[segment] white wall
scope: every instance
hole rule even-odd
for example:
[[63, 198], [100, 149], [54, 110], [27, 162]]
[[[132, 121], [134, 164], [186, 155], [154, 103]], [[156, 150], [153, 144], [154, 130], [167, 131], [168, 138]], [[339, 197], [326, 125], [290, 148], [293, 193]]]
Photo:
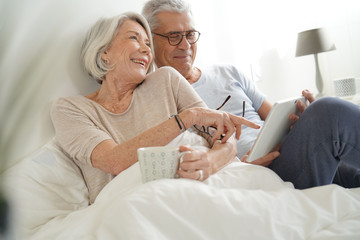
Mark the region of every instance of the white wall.
[[[85, 95], [95, 90], [98, 86], [88, 78], [81, 68], [78, 56], [81, 41], [88, 27], [100, 16], [111, 16], [126, 11], [140, 11], [144, 0], [2, 0], [0, 4], [0, 156], [2, 164], [7, 159], [7, 166], [12, 164], [23, 156], [44, 144], [52, 138], [54, 133], [49, 114], [51, 104], [57, 97], [81, 94]], [[313, 58], [309, 56], [294, 58], [297, 32], [315, 27], [329, 27], [338, 50], [332, 52], [320, 54], [320, 60], [327, 91], [331, 92], [331, 79], [352, 75], [360, 77], [360, 5], [358, 1], [336, 0], [304, 0], [300, 1], [280, 0], [253, 0], [249, 1], [229, 0], [191, 0], [199, 31], [202, 33], [199, 43], [198, 64], [205, 64], [223, 62], [231, 63], [250, 73], [250, 63], [259, 77], [258, 86], [266, 93], [271, 101], [298, 94], [304, 87], [315, 91]]]
[[309, 29], [321, 27], [326, 27], [329, 31], [337, 48], [336, 51], [319, 54], [320, 67], [324, 80], [326, 94], [333, 94], [333, 79], [351, 76], [360, 77], [360, 1], [352, 0], [256, 0], [249, 1], [241, 0], [198, 0], [192, 1], [197, 27], [202, 34], [199, 44], [198, 64], [204, 64], [219, 62], [235, 64], [251, 77], [250, 65], [252, 65], [255, 80], [259, 80], [257, 84], [261, 90], [267, 94], [269, 99], [273, 101], [300, 94], [301, 90], [307, 88], [313, 92], [317, 92], [315, 84], [315, 68], [314, 59], [312, 55], [295, 58], [295, 54], [297, 33]]
[[0, 165], [7, 161], [6, 166], [11, 165], [27, 153], [33, 151], [50, 140], [55, 135], [49, 114], [51, 103], [60, 96], [81, 95], [89, 94], [98, 87], [82, 70], [79, 59], [79, 53], [81, 42], [88, 28], [99, 18], [105, 16], [112, 16], [125, 11], [140, 11], [144, 1], [110, 0], [2, 0], [0, 4], [0, 123], [0, 152], [1, 160]]

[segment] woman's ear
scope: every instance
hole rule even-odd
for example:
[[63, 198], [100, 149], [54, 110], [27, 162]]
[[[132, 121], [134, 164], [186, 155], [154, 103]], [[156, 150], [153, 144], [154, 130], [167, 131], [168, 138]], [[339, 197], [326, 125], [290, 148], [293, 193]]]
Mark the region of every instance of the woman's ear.
[[101, 58], [104, 62], [107, 58], [108, 51], [106, 50], [101, 56]]
[[107, 49], [101, 56], [101, 59], [107, 64], [109, 64], [108, 53]]

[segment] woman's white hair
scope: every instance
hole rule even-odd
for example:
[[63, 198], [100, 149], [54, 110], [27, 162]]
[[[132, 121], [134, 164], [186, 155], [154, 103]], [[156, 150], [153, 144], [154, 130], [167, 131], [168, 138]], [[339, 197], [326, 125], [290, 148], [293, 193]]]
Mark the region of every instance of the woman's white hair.
[[189, 3], [185, 1], [181, 0], [148, 0], [142, 9], [142, 13], [148, 22], [151, 30], [153, 30], [160, 26], [156, 16], [159, 13], [164, 11], [181, 13], [186, 12], [192, 15], [191, 7]]
[[[132, 20], [138, 22], [145, 30], [149, 39], [151, 51], [154, 59], [153, 43], [152, 38], [151, 32], [148, 24], [146, 20], [142, 15], [135, 13], [131, 12], [127, 12], [120, 15], [109, 18], [102, 18], [97, 21], [89, 30], [83, 42], [81, 50], [81, 59], [83, 63], [85, 69], [91, 77], [93, 77], [97, 82], [101, 84], [105, 77], [108, 71], [112, 69], [112, 67], [103, 61], [101, 57], [106, 50], [110, 47], [118, 32], [122, 24], [127, 20]], [[153, 71], [154, 67], [153, 62], [151, 62], [148, 73]]]

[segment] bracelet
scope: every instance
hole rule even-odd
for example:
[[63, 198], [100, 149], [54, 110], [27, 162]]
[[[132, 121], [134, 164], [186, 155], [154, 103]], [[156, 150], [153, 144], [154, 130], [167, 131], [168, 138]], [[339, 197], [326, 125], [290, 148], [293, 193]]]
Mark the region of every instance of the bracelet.
[[180, 133], [183, 133], [186, 129], [185, 125], [182, 120], [178, 114], [174, 114], [176, 115], [172, 115], [170, 118], [174, 117], [179, 127], [180, 131]]

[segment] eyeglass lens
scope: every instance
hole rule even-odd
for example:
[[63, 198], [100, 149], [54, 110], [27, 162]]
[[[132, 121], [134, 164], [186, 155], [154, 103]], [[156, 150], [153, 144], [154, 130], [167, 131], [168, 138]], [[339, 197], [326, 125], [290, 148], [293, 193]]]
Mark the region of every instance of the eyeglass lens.
[[169, 43], [172, 45], [176, 45], [180, 44], [183, 38], [184, 35], [189, 43], [189, 44], [193, 44], [198, 40], [200, 33], [196, 31], [188, 31], [190, 32], [186, 32], [186, 34], [183, 34], [179, 32], [173, 33], [172, 32], [169, 36], [168, 34]]

